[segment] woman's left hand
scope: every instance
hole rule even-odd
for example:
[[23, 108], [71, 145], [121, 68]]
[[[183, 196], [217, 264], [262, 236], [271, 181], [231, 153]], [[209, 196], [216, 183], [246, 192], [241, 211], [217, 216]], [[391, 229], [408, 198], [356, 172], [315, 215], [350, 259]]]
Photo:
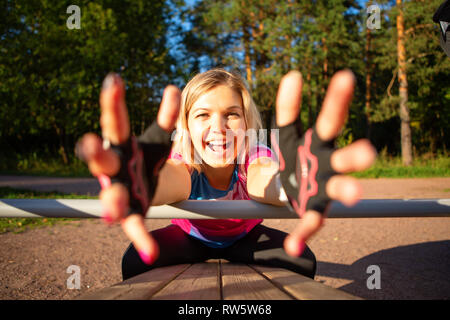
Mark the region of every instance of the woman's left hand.
[[[348, 206], [352, 206], [360, 200], [362, 193], [362, 188], [356, 178], [344, 175], [347, 173], [365, 170], [372, 165], [376, 157], [376, 152], [369, 140], [365, 139], [358, 140], [344, 148], [335, 150], [327, 147], [339, 134], [345, 123], [352, 98], [355, 84], [355, 78], [352, 72], [348, 70], [336, 72], [331, 80], [323, 104], [313, 131], [309, 131], [309, 137], [296, 129], [292, 129], [295, 133], [287, 137], [288, 142], [282, 140], [280, 130], [279, 153], [280, 160], [286, 163], [280, 164], [281, 181], [285, 190], [289, 189], [293, 192], [288, 195], [291, 206], [301, 217], [300, 222], [285, 240], [284, 246], [287, 253], [293, 256], [300, 256], [304, 249], [306, 241], [319, 230], [323, 223], [331, 200], [337, 200]], [[298, 119], [300, 110], [302, 86], [302, 75], [296, 71], [292, 71], [283, 77], [279, 87], [276, 104], [276, 123], [279, 128], [286, 127], [294, 123]], [[309, 194], [315, 195], [311, 190], [311, 185], [319, 186], [319, 195], [321, 184], [323, 193], [318, 201], [312, 197], [301, 196], [300, 188], [307, 189]], [[324, 145], [326, 148], [316, 148], [318, 157], [314, 160], [315, 156], [311, 139], [318, 141], [318, 145]], [[289, 166], [297, 171], [294, 176], [286, 170]], [[321, 175], [321, 167], [328, 166], [325, 173]], [[296, 177], [296, 182], [288, 182], [289, 178]], [[316, 205], [309, 206], [308, 201], [312, 202], [316, 200]], [[328, 158], [317, 160], [320, 156]], [[304, 179], [302, 188], [302, 174]], [[316, 165], [319, 167], [316, 174]]]

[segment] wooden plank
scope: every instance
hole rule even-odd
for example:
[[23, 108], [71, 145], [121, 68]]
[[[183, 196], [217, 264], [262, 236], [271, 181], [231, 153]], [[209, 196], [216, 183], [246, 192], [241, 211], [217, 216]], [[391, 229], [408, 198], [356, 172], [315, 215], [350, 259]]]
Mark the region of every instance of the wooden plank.
[[150, 297], [160, 290], [181, 273], [191, 266], [188, 264], [181, 264], [172, 266], [157, 268], [141, 274], [122, 282], [107, 288], [102, 289], [95, 292], [88, 293], [76, 298], [78, 300], [138, 300], [146, 300], [152, 298]]
[[194, 264], [152, 297], [152, 299], [159, 300], [220, 300], [220, 289], [219, 268], [218, 261], [210, 261], [212, 262], [198, 263]]
[[261, 275], [247, 265], [230, 263], [221, 263], [222, 285], [222, 291], [223, 299], [228, 300], [291, 300], [292, 298], [275, 286]]
[[362, 300], [361, 298], [323, 284], [319, 282], [286, 269], [269, 267], [256, 265], [252, 265], [250, 266], [263, 275], [278, 287], [286, 291], [297, 299], [302, 300]]

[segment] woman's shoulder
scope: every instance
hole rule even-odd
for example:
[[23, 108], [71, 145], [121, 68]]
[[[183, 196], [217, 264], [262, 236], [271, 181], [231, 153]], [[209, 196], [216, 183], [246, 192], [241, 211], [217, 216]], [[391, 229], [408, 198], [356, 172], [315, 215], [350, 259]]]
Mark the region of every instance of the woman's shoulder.
[[246, 164], [247, 166], [256, 159], [258, 158], [265, 157], [271, 158], [276, 161], [276, 156], [275, 154], [270, 147], [265, 144], [261, 143], [258, 143], [249, 148], [249, 150], [248, 154], [246, 158]]
[[249, 148], [249, 158], [261, 157], [262, 156], [268, 157], [272, 157], [273, 153], [272, 149], [270, 147], [263, 143], [257, 143], [255, 144]]
[[192, 174], [194, 170], [194, 168], [187, 163], [186, 162], [183, 158], [181, 154], [172, 150], [170, 154], [169, 155], [168, 159], [172, 161], [173, 163], [178, 164], [184, 163], [185, 166], [190, 174]]

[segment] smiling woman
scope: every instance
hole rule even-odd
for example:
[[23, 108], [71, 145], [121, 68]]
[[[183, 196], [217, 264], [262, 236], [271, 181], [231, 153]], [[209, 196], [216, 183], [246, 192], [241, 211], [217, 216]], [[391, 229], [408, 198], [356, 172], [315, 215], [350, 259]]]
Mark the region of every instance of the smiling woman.
[[[261, 119], [257, 108], [241, 76], [222, 69], [212, 69], [196, 76], [188, 83], [181, 94], [179, 115], [176, 125], [177, 133], [171, 155], [161, 171], [155, 196], [152, 203], [165, 204], [173, 202], [167, 200], [168, 194], [174, 194], [183, 187], [189, 194], [184, 194], [180, 200], [255, 200], [284, 207], [286, 205], [279, 198], [275, 175], [278, 168], [276, 157], [270, 148], [254, 139], [257, 131], [261, 129]], [[313, 277], [315, 270], [315, 256], [308, 247], [304, 246], [303, 252], [296, 257], [289, 257], [283, 249], [283, 242], [286, 236], [285, 232], [261, 226], [262, 218], [245, 218], [238, 214], [236, 219], [201, 219], [177, 218], [172, 220], [172, 225], [162, 229], [151, 231], [151, 238], [159, 245], [159, 251], [149, 254], [133, 242], [123, 256], [122, 271], [124, 279], [154, 268], [175, 264], [196, 262], [217, 256], [226, 256], [229, 261], [256, 262], [263, 264], [276, 264], [290, 269], [295, 272]], [[258, 239], [263, 235], [271, 239], [270, 249], [256, 251]]]
[[[125, 232], [132, 242], [124, 254], [122, 262], [122, 276], [126, 279], [151, 269], [177, 264], [201, 262], [213, 258], [224, 258], [231, 262], [252, 263], [281, 267], [314, 278], [316, 266], [315, 256], [306, 244], [306, 240], [320, 228], [326, 210], [318, 211], [314, 209], [301, 213], [302, 221], [289, 237], [285, 232], [264, 226], [260, 217], [246, 218], [236, 209], [237, 218], [219, 219], [175, 218], [168, 227], [147, 232], [143, 220], [148, 207], [129, 212], [130, 203], [142, 195], [147, 195], [152, 206], [168, 204], [185, 200], [252, 200], [281, 207], [294, 203], [289, 199], [282, 200], [281, 173], [292, 174], [297, 179], [309, 170], [296, 168], [296, 159], [278, 152], [278, 156], [265, 144], [251, 139], [252, 133], [261, 129], [260, 115], [241, 76], [222, 69], [213, 69], [197, 75], [188, 83], [181, 94], [177, 88], [169, 85], [165, 90], [156, 121], [148, 128], [161, 127], [169, 141], [176, 126], [175, 143], [162, 167], [147, 166], [156, 155], [147, 146], [166, 148], [168, 144], [165, 138], [161, 141], [152, 140], [144, 145], [133, 145], [132, 155], [103, 148], [99, 137], [90, 140], [91, 146], [86, 158], [90, 168], [96, 162], [101, 174], [118, 178], [118, 183], [104, 185], [100, 197], [104, 210], [103, 216], [114, 222], [120, 221]], [[375, 154], [369, 143], [355, 143], [333, 154], [335, 157], [323, 157], [312, 148], [310, 158], [321, 157], [317, 171], [311, 170], [311, 177], [329, 196], [323, 200], [323, 206], [327, 206], [331, 199], [353, 203], [359, 196], [360, 186], [354, 179], [336, 175], [329, 179], [324, 173], [330, 165], [340, 161], [354, 150], [367, 156], [350, 159], [346, 165], [336, 167], [341, 174], [370, 167]], [[297, 71], [291, 71], [282, 78], [276, 101], [276, 127], [280, 132], [280, 146], [294, 145], [289, 151], [310, 147], [302, 144], [301, 131], [297, 130], [296, 123], [300, 108], [303, 76]], [[355, 82], [353, 74], [349, 70], [339, 72], [333, 77], [315, 127], [319, 138], [326, 142], [334, 140], [345, 121]], [[100, 103], [102, 109], [101, 122], [103, 138], [117, 144], [124, 144], [130, 138], [123, 80], [116, 76], [114, 82], [102, 88]], [[105, 173], [120, 158], [120, 171], [124, 176], [114, 176], [115, 172]], [[140, 176], [152, 182], [148, 190], [132, 178]], [[295, 130], [281, 142], [281, 129], [293, 126]], [[260, 239], [269, 239], [267, 247], [261, 248]], [[138, 166], [141, 157], [146, 166]]]

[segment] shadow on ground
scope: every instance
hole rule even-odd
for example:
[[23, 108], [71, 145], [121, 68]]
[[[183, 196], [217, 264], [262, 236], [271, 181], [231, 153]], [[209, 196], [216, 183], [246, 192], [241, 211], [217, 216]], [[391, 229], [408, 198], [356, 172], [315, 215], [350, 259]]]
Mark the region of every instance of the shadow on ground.
[[[359, 259], [351, 265], [338, 264], [318, 261], [317, 275], [334, 278], [351, 280], [351, 283], [339, 287], [339, 289], [360, 297], [368, 299], [450, 299], [450, 240], [442, 241], [428, 242], [382, 250]], [[369, 290], [367, 286], [368, 282], [374, 285], [374, 271], [366, 271], [371, 264], [380, 267], [380, 282], [381, 288]]]

